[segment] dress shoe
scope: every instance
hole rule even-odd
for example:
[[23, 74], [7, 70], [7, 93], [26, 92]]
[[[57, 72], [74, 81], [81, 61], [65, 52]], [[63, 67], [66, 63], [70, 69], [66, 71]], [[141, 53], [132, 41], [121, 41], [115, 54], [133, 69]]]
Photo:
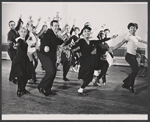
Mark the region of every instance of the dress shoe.
[[48, 95], [47, 91], [42, 88], [41, 93], [42, 94], [45, 96], [49, 96], [49, 93]]
[[45, 96], [48, 96], [49, 95], [47, 91], [45, 89], [41, 88], [39, 86], [37, 87], [39, 91], [39, 93], [40, 93]]
[[22, 97], [25, 93], [26, 92], [17, 91], [17, 95], [18, 97]]

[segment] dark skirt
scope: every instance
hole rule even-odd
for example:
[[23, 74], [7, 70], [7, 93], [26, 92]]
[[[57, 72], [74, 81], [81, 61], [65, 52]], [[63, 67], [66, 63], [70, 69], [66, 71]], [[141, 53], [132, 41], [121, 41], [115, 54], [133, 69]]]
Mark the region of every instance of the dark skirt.
[[27, 55], [25, 56], [23, 56], [21, 60], [17, 60], [17, 57], [15, 57], [14, 62], [13, 66], [14, 64], [13, 75], [15, 77], [23, 77], [29, 80], [30, 79], [32, 79], [32, 68], [31, 64]]
[[97, 58], [97, 56], [95, 55], [90, 55], [84, 58], [81, 57], [80, 60], [80, 67], [79, 72], [78, 79], [82, 79], [86, 78], [90, 76], [94, 76], [93, 75], [96, 65], [97, 60], [96, 62]]
[[107, 60], [106, 60], [102, 58], [98, 55], [96, 55], [96, 61], [95, 66], [95, 70], [99, 70], [103, 68], [101, 67], [103, 67], [105, 63], [108, 63]]

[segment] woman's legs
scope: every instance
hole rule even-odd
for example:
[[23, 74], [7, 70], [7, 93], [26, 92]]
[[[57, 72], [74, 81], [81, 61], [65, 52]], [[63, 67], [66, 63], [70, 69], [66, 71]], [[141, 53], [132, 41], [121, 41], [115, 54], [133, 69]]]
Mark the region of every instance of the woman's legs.
[[17, 96], [20, 97], [24, 95], [25, 94], [31, 93], [25, 89], [27, 83], [27, 79], [25, 77], [21, 76], [19, 76], [18, 78], [17, 76], [18, 85]]
[[127, 53], [125, 57], [126, 60], [129, 64], [131, 68], [132, 72], [131, 73], [127, 78], [123, 80], [125, 87], [129, 88], [132, 93], [134, 93], [134, 88], [133, 90], [134, 86], [135, 78], [137, 76], [139, 69], [138, 63], [136, 59], [136, 56], [132, 55]]
[[33, 67], [34, 65], [34, 72], [36, 70], [38, 63], [38, 59], [37, 52], [34, 52], [33, 55], [33, 59], [34, 63]]
[[98, 77], [98, 82], [102, 77], [103, 83], [106, 83], [106, 75], [108, 68], [109, 65], [107, 61], [101, 61], [102, 67], [101, 68], [101, 72]]
[[35, 84], [36, 80], [36, 76], [33, 64], [33, 61], [30, 61], [31, 70], [32, 78]]
[[65, 61], [63, 64], [63, 80], [68, 81], [70, 80], [66, 78], [67, 75], [69, 71], [70, 67], [70, 61]]

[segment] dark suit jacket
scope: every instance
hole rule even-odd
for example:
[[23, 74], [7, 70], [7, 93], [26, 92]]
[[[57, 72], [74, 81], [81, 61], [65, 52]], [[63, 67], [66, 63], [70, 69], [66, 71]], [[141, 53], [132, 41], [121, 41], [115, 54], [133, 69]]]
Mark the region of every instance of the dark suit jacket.
[[18, 37], [19, 37], [19, 35], [18, 31], [20, 27], [22, 21], [23, 20], [19, 19], [16, 27], [15, 30], [12, 30], [12, 29], [8, 32], [7, 37], [7, 41], [9, 41], [8, 44], [8, 50], [11, 50], [9, 51], [14, 50], [13, 47], [13, 43], [16, 43], [15, 39]]
[[[55, 35], [52, 29], [48, 29], [43, 38], [41, 42], [40, 51], [41, 53], [47, 56], [48, 56], [53, 59], [56, 59], [56, 56], [57, 46], [62, 44], [63, 42], [63, 40], [62, 40]], [[46, 52], [44, 50], [45, 46], [48, 46], [50, 49], [50, 51]]]
[[8, 50], [10, 51], [15, 50], [13, 48], [13, 44], [17, 42], [15, 40], [19, 35], [16, 31], [11, 29], [8, 33], [7, 35], [8, 45]]

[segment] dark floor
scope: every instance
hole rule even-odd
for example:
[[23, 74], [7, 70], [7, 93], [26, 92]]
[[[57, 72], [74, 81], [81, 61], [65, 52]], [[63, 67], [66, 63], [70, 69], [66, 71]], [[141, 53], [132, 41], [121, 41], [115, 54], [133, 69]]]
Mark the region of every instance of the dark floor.
[[129, 67], [113, 66], [108, 70], [107, 81], [106, 86], [102, 85], [101, 87], [93, 87], [91, 82], [85, 90], [88, 94], [88, 96], [78, 96], [77, 92], [78, 88], [80, 88], [82, 81], [77, 79], [77, 73], [70, 71], [67, 77], [71, 80], [65, 83], [62, 79], [62, 66], [59, 66], [59, 70], [55, 79], [52, 90], [57, 92], [57, 96], [50, 96], [46, 97], [39, 93], [37, 89], [37, 85], [41, 80], [45, 72], [41, 70], [41, 66], [40, 62], [36, 71], [38, 80], [36, 84], [34, 84], [31, 82], [27, 84], [27, 89], [32, 93], [29, 95], [25, 95], [19, 99], [16, 94], [17, 86], [10, 82], [8, 80], [11, 62], [6, 60], [2, 60], [2, 114], [59, 114], [148, 114], [148, 80], [144, 77], [137, 77], [135, 83], [135, 94], [130, 93], [130, 91], [122, 88], [122, 81], [131, 71]]

